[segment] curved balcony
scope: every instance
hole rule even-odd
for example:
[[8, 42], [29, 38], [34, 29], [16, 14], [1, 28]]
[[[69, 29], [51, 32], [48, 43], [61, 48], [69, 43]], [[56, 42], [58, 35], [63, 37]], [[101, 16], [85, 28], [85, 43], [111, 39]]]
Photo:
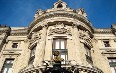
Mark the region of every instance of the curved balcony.
[[[78, 64], [73, 65], [71, 64], [71, 61], [67, 61], [67, 65], [63, 65], [61, 66], [64, 69], [68, 70], [69, 71], [74, 73], [78, 73], [78, 72], [81, 73], [81, 72], [87, 72], [87, 73], [103, 73], [104, 72], [96, 67], [92, 67], [92, 68], [91, 67], [88, 67], [83, 65], [78, 65]], [[34, 67], [33, 65], [26, 67], [20, 70], [20, 72], [19, 73], [43, 73], [46, 70], [50, 69], [50, 68], [53, 68], [53, 65], [52, 65], [53, 63], [49, 61], [49, 62], [46, 62], [44, 61], [44, 63], [43, 66], [37, 66], [37, 67]], [[50, 63], [48, 64], [48, 63]], [[49, 65], [50, 64], [50, 65]]]

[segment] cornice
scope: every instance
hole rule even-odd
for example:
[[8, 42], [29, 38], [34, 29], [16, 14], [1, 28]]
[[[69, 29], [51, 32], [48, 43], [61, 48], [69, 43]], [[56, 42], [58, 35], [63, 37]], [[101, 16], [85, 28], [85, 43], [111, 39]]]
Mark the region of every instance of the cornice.
[[93, 27], [91, 23], [83, 16], [73, 12], [61, 11], [54, 11], [56, 12], [52, 12], [46, 13], [40, 16], [30, 24], [29, 29], [30, 32], [31, 28], [32, 28], [38, 23], [46, 19], [57, 17], [64, 17], [73, 18], [78, 20], [84, 23], [91, 28], [92, 32], [93, 31]]
[[10, 27], [0, 27], [0, 34], [5, 33], [11, 32], [9, 31], [11, 30]]
[[26, 29], [22, 29], [12, 30], [11, 31], [10, 35], [13, 36], [22, 36], [27, 35], [28, 29], [27, 27]]
[[106, 28], [102, 29], [104, 28], [100, 29], [95, 28], [94, 31], [94, 33], [103, 34], [112, 34], [112, 29], [110, 28]]

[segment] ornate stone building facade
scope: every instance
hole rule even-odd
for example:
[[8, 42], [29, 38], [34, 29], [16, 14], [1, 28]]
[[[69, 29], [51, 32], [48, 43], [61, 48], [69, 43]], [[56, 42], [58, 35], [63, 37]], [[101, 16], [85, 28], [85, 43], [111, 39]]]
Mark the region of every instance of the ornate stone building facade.
[[53, 8], [46, 10], [47, 11], [39, 10], [37, 11], [31, 24], [27, 27], [19, 27], [21, 28], [15, 27], [16, 28], [4, 26], [0, 26], [0, 73], [44, 73], [44, 71], [49, 69], [53, 67], [54, 62], [51, 60], [54, 58], [53, 53], [55, 51], [59, 51], [60, 53], [60, 57], [64, 59], [63, 63], [62, 61], [61, 63], [61, 67], [73, 73], [116, 73], [116, 25], [112, 25], [112, 27], [107, 29], [102, 29], [94, 28], [87, 18], [87, 16], [84, 10], [85, 9], [79, 9], [75, 10], [70, 8], [68, 8], [66, 3], [60, 0], [58, 2], [54, 3]]

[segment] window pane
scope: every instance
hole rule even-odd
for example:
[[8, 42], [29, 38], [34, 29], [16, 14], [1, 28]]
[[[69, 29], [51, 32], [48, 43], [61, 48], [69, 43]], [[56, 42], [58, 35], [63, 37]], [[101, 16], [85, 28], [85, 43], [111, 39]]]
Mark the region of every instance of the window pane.
[[65, 49], [65, 41], [63, 40], [61, 40], [61, 49]]
[[116, 59], [114, 58], [109, 58], [108, 61], [109, 59], [109, 63], [112, 73], [116, 73]]
[[66, 54], [62, 54], [61, 57], [62, 58], [65, 60], [66, 60], [65, 55]]
[[6, 63], [10, 63], [12, 61], [8, 60], [10, 61], [6, 61]]
[[11, 73], [12, 69], [13, 61], [15, 60], [11, 59], [10, 60], [8, 59], [7, 59], [4, 64], [3, 66], [2, 73]]
[[9, 68], [8, 73], [12, 73], [12, 68]]
[[112, 59], [112, 62], [116, 62], [116, 59]]
[[112, 73], [115, 73], [115, 70], [112, 66], [111, 69]]
[[60, 49], [60, 47], [59, 40], [56, 40], [55, 45], [55, 49]]
[[108, 61], [111, 62], [112, 62], [110, 58]]
[[64, 64], [65, 64], [66, 59], [65, 54], [61, 54], [61, 58], [62, 58], [65, 60], [61, 63]]
[[4, 68], [3, 71], [3, 73], [7, 73], [7, 68]]

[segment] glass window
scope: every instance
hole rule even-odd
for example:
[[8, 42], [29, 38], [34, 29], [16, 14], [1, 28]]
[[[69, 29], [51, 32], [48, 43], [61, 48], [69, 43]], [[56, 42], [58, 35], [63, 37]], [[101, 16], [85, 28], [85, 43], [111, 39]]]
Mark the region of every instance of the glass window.
[[11, 70], [12, 72], [12, 67], [14, 59], [6, 59], [2, 69], [2, 73], [12, 73]]
[[66, 39], [61, 39], [63, 38], [59, 39], [55, 39], [57, 38], [53, 39], [53, 49], [66, 49]]
[[35, 58], [35, 54], [36, 46], [34, 46], [31, 50], [29, 62], [29, 64], [33, 64]]
[[91, 58], [91, 54], [90, 49], [88, 46], [84, 45], [84, 47], [86, 50], [86, 55], [90, 56]]
[[57, 38], [53, 39], [53, 51], [59, 51], [60, 53], [60, 57], [64, 59], [64, 62], [61, 63], [63, 64], [67, 63], [65, 62], [67, 59], [67, 48], [66, 50], [67, 40], [64, 38]]
[[92, 60], [90, 48], [86, 45], [84, 45], [85, 51], [86, 49], [86, 54], [85, 54], [87, 62], [91, 64], [94, 62]]
[[104, 43], [105, 48], [106, 47], [110, 47], [109, 41], [103, 41]]
[[17, 48], [18, 47], [18, 43], [13, 43], [12, 46], [12, 48]]
[[112, 73], [116, 73], [116, 58], [110, 58], [108, 59], [109, 63]]

